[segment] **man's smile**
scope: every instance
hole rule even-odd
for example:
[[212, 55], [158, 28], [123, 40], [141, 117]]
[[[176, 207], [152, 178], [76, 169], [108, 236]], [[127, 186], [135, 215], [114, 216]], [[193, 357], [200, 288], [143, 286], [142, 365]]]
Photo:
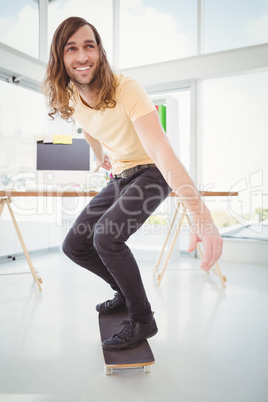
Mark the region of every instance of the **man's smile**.
[[86, 71], [90, 69], [91, 69], [92, 66], [87, 65], [87, 66], [75, 67], [73, 68], [77, 71]]

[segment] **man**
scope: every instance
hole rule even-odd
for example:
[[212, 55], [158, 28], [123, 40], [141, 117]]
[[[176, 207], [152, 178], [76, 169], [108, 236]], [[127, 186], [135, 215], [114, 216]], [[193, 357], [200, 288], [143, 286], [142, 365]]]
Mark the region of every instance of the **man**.
[[100, 36], [95, 28], [82, 18], [71, 17], [61, 23], [53, 37], [44, 88], [50, 107], [50, 116], [58, 114], [65, 119], [73, 117], [82, 125], [85, 138], [96, 154], [97, 168], [113, 169], [113, 177], [110, 182], [98, 195], [94, 197], [77, 219], [64, 241], [63, 250], [73, 261], [104, 279], [116, 291], [114, 299], [98, 304], [96, 310], [102, 313], [111, 314], [127, 308], [129, 312], [130, 319], [122, 323], [123, 327], [117, 334], [103, 342], [103, 348], [110, 350], [131, 348], [157, 333], [157, 326], [141, 278], [138, 266], [131, 252], [124, 242], [135, 232], [169, 194], [172, 188], [183, 201], [192, 217], [194, 230], [190, 236], [189, 252], [194, 250], [198, 241], [202, 241], [204, 246], [204, 255], [201, 265], [201, 269], [208, 270], [216, 263], [222, 252], [222, 239], [192, 180], [175, 154], [159, 121], [157, 112], [149, 97], [140, 85], [130, 78], [113, 74], [107, 60]]

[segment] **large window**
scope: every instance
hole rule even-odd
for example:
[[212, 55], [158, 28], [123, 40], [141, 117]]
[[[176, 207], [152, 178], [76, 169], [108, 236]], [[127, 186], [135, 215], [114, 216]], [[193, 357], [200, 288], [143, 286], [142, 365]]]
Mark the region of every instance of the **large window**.
[[263, 43], [268, 41], [268, 2], [265, 0], [227, 0], [223, 1], [217, 0], [204, 0], [204, 50], [206, 53], [247, 46]]
[[113, 36], [112, 29], [112, 8], [113, 4], [112, 0], [97, 0], [99, 1], [91, 0], [58, 0], [51, 3], [48, 8], [48, 44], [50, 46], [53, 35], [56, 29], [61, 22], [67, 18], [73, 16], [78, 16], [84, 18], [96, 27], [101, 36], [110, 63], [112, 63]]
[[267, 156], [268, 142], [267, 130], [268, 124], [268, 72], [237, 76], [206, 81], [203, 85], [203, 136], [204, 140], [203, 149], [203, 177], [205, 189], [226, 191], [230, 190], [239, 191], [239, 197], [227, 203], [228, 211], [224, 211], [224, 204], [212, 205], [213, 212], [219, 226], [228, 226], [234, 224], [247, 224], [261, 222], [268, 218], [268, 160]]
[[[111, 0], [54, 0], [48, 2], [48, 44], [50, 44], [54, 32], [58, 25], [65, 19], [71, 16], [79, 16], [83, 17], [96, 26], [101, 35], [111, 64], [118, 63], [118, 60], [112, 60], [113, 46], [118, 46], [119, 61], [119, 67], [124, 68], [155, 63], [197, 55], [197, 45], [200, 41], [198, 26], [203, 28], [203, 43], [202, 52], [208, 53], [264, 43], [268, 42], [268, 0], [228, 0], [224, 1], [216, 0], [168, 0], [164, 1], [156, 0], [119, 0], [119, 26], [114, 27], [119, 33], [119, 43], [113, 43], [113, 7], [115, 3]], [[0, 0], [1, 13], [0, 18], [0, 41], [8, 45], [37, 58], [39, 53], [39, 0]], [[198, 13], [198, 8], [200, 4], [204, 4], [204, 13]], [[46, 21], [45, 15], [40, 15], [41, 20]]]
[[0, 41], [14, 48], [37, 58], [39, 50], [39, 25], [38, 2], [31, 0], [13, 0], [15, 1], [0, 0], [1, 13], [0, 18]]
[[120, 59], [119, 64], [121, 69], [122, 68], [159, 62], [190, 56], [196, 54], [197, 44], [197, 0], [168, 0], [164, 1], [144, 0], [135, 1], [131, 0], [124, 0], [120, 2], [120, 25], [119, 32], [120, 42], [119, 51]]
[[34, 161], [35, 151], [34, 153], [35, 138], [39, 135], [43, 136], [47, 114], [46, 108], [43, 95], [22, 88], [18, 86], [13, 85], [0, 81], [0, 139], [1, 143], [0, 152], [0, 185], [6, 185], [11, 178], [19, 172], [23, 173], [33, 171], [35, 166]]

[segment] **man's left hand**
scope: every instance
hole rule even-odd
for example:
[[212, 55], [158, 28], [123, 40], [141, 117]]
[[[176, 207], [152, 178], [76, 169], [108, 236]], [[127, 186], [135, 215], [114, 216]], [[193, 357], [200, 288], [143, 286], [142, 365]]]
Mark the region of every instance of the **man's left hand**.
[[198, 242], [203, 242], [204, 252], [200, 268], [207, 271], [214, 266], [220, 257], [222, 253], [223, 245], [223, 240], [217, 228], [211, 218], [209, 219], [201, 218], [193, 223], [191, 228], [191, 232], [188, 250], [186, 251], [190, 252], [194, 251]]

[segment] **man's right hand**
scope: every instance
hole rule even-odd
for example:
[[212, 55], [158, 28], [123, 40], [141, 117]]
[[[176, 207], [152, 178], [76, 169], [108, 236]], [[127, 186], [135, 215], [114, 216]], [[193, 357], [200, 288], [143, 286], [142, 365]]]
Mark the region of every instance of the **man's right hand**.
[[112, 167], [109, 157], [106, 153], [104, 156], [104, 159], [101, 160], [97, 159], [96, 166], [94, 172], [97, 172], [101, 167], [107, 170], [110, 170]]

